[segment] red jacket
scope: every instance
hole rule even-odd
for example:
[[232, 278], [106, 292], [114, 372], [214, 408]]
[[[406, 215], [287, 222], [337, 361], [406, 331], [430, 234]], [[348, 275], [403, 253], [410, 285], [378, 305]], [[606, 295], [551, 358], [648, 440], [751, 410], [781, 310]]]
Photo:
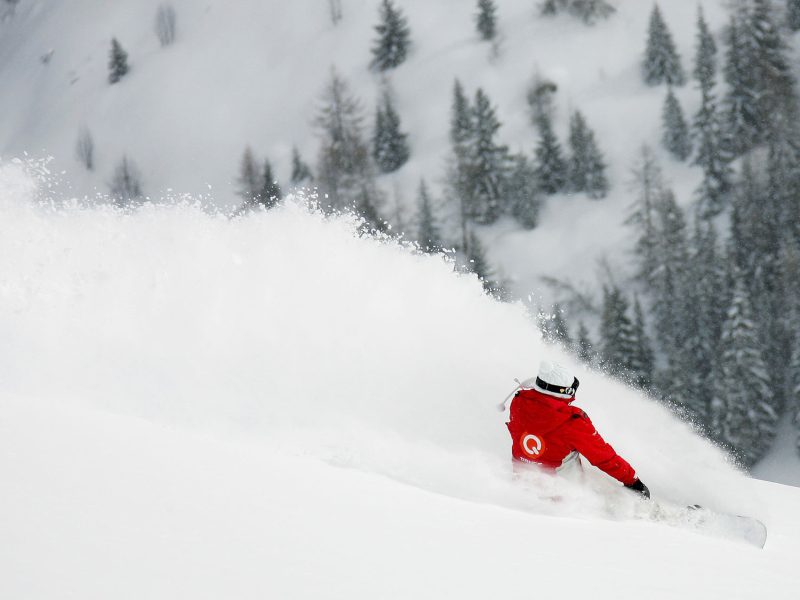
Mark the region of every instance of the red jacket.
[[567, 400], [563, 400], [532, 389], [525, 389], [517, 393], [510, 407], [510, 421], [507, 425], [513, 439], [512, 454], [516, 459], [540, 464], [554, 469], [560, 466], [565, 457], [575, 449], [592, 464], [626, 485], [633, 483], [637, 478], [634, 469], [623, 459], [601, 437], [586, 414], [579, 408], [570, 406]]

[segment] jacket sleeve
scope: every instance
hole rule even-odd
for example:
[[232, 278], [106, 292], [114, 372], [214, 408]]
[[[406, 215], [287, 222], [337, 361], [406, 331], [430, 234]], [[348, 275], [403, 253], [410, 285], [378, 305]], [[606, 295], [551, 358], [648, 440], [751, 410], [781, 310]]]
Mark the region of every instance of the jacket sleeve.
[[572, 416], [564, 425], [566, 429], [566, 438], [572, 446], [592, 464], [614, 478], [626, 485], [633, 483], [637, 478], [635, 471], [599, 434], [585, 413], [579, 413]]

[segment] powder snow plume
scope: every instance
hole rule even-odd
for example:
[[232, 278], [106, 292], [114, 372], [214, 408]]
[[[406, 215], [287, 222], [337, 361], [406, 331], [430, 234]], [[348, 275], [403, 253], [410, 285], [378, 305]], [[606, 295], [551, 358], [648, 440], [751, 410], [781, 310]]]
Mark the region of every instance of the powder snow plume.
[[[458, 497], [551, 511], [576, 512], [575, 505], [532, 499], [510, 486], [509, 439], [502, 416], [494, 408], [514, 387], [513, 379], [534, 376], [539, 361], [546, 356], [570, 364], [583, 382], [577, 403], [587, 411], [606, 439], [630, 462], [652, 489], [664, 497], [722, 508], [740, 477], [722, 455], [656, 403], [576, 364], [543, 344], [537, 330], [520, 305], [503, 304], [485, 296], [475, 275], [459, 274], [445, 257], [423, 255], [404, 244], [358, 233], [358, 224], [351, 216], [325, 217], [301, 198], [290, 198], [278, 209], [235, 218], [204, 210], [199, 202], [152, 204], [127, 212], [105, 205], [49, 199], [18, 165], [6, 165], [0, 173], [0, 390], [140, 417], [160, 424], [258, 440], [288, 453], [314, 456], [341, 466], [367, 470]], [[607, 510], [601, 496], [590, 490], [572, 494], [583, 510]], [[557, 495], [569, 484], [544, 478], [538, 484]]]

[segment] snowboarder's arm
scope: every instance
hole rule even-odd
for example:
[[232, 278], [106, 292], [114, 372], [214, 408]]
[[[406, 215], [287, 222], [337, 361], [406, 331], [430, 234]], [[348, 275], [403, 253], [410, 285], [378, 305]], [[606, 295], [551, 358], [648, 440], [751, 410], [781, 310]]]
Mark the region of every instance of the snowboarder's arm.
[[607, 443], [603, 439], [584, 412], [573, 416], [567, 422], [569, 440], [576, 450], [582, 455], [593, 465], [626, 485], [630, 485], [637, 481], [637, 477], [633, 468]]

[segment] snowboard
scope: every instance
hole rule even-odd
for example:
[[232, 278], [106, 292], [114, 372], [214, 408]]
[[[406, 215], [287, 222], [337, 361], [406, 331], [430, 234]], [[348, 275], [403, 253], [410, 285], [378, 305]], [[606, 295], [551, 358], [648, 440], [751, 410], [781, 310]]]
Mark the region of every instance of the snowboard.
[[651, 500], [641, 503], [644, 511], [639, 514], [648, 520], [660, 522], [700, 534], [726, 539], [744, 542], [762, 549], [767, 541], [767, 527], [760, 521], [751, 517], [720, 513], [695, 505], [686, 507], [674, 505], [663, 501]]

